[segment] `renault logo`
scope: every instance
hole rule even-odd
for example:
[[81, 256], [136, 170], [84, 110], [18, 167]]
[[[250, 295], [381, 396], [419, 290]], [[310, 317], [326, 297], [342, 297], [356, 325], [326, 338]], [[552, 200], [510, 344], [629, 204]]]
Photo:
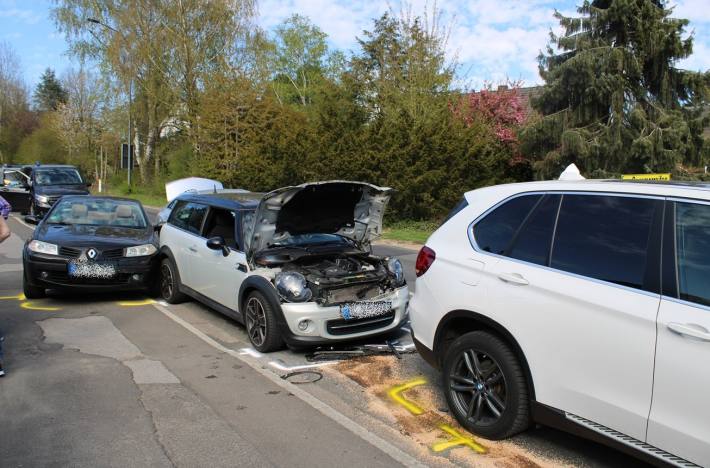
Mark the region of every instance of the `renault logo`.
[[94, 248], [90, 248], [87, 252], [87, 254], [88, 258], [93, 260], [94, 259], [97, 257], [98, 253]]

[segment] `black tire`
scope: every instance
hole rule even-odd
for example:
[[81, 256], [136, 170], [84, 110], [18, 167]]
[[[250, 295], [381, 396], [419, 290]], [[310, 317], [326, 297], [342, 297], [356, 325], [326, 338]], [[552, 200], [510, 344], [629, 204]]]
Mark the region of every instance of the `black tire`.
[[157, 289], [160, 291], [160, 296], [167, 302], [171, 304], [176, 304], [184, 302], [188, 297], [179, 290], [181, 285], [179, 273], [171, 259], [166, 258], [161, 261], [158, 277], [159, 284]]
[[266, 297], [260, 291], [254, 291], [249, 294], [244, 302], [244, 320], [248, 336], [253, 347], [260, 352], [265, 353], [279, 350], [284, 347], [284, 341], [278, 326], [276, 314]]
[[443, 385], [449, 407], [460, 424], [471, 432], [493, 440], [505, 439], [527, 429], [530, 424], [530, 410], [529, 391], [523, 368], [511, 348], [502, 340], [493, 334], [483, 331], [475, 331], [463, 335], [454, 341], [448, 349], [443, 361]]
[[35, 286], [29, 284], [24, 273], [23, 274], [23, 291], [25, 298], [30, 299], [40, 299], [46, 297], [46, 290], [43, 288]]

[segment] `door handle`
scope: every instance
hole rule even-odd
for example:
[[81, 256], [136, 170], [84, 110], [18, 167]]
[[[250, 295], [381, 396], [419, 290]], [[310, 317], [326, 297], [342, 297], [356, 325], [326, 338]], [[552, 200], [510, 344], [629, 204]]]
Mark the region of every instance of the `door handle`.
[[188, 248], [191, 252], [197, 253], [198, 251], [196, 247], [194, 246], [192, 246]]
[[699, 339], [705, 341], [710, 341], [710, 333], [703, 327], [699, 325], [693, 324], [684, 324], [671, 322], [666, 325], [670, 330], [679, 334], [688, 336]]
[[498, 278], [504, 282], [517, 285], [528, 285], [529, 283], [523, 276], [517, 273], [511, 273], [507, 274], [503, 273], [498, 275]]

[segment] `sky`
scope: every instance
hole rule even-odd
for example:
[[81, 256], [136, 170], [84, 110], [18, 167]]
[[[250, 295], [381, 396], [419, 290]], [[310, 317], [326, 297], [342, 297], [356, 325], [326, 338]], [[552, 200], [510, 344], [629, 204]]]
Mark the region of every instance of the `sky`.
[[[498, 84], [507, 80], [520, 81], [527, 86], [541, 83], [538, 73], [536, 57], [547, 44], [550, 30], [557, 31], [558, 26], [552, 15], [555, 9], [565, 14], [574, 14], [576, 5], [581, 1], [558, 0], [446, 0], [409, 0], [412, 14], [431, 16], [436, 5], [441, 14], [441, 27], [448, 31], [447, 56], [460, 63], [457, 81], [463, 86], [478, 88], [487, 83]], [[50, 16], [51, 0], [0, 0], [0, 40], [10, 44], [20, 57], [26, 82], [33, 88], [45, 68], [51, 67], [60, 75], [72, 64], [63, 35], [58, 33]], [[357, 51], [356, 37], [362, 36], [362, 31], [370, 28], [373, 20], [389, 10], [399, 14], [404, 13], [401, 0], [380, 1], [376, 0], [260, 0], [258, 23], [269, 31], [295, 12], [306, 16], [326, 33], [331, 47], [349, 51]], [[670, 0], [669, 5], [675, 5], [674, 16], [688, 19], [695, 38], [694, 54], [679, 64], [682, 68], [704, 71], [710, 69], [710, 9], [707, 0]]]

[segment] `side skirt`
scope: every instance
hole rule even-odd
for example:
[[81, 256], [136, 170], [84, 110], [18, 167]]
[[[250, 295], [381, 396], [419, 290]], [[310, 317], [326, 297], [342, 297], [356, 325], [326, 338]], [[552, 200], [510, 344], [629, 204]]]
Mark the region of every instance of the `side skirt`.
[[537, 423], [555, 428], [593, 441], [610, 447], [639, 459], [655, 466], [665, 467], [669, 466], [682, 467], [697, 467], [700, 466], [671, 454], [651, 445], [586, 419], [537, 402], [533, 402], [532, 409], [533, 420]]
[[179, 291], [191, 297], [195, 300], [229, 317], [243, 325], [245, 324], [241, 314], [205, 296], [191, 288], [184, 285], [180, 285]]

